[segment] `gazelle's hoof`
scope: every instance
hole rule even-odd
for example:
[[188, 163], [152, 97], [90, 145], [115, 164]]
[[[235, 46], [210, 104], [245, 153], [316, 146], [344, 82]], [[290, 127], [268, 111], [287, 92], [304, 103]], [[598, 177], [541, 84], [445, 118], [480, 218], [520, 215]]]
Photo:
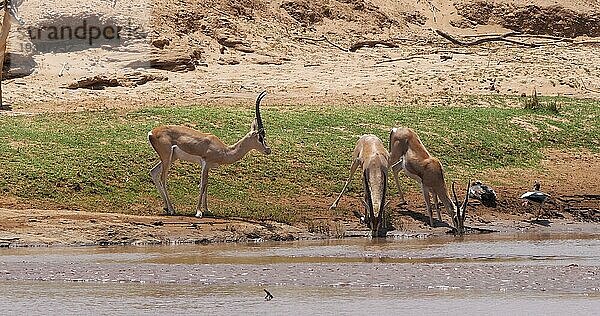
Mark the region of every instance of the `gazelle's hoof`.
[[337, 205], [336, 204], [332, 204], [329, 208], [329, 210], [333, 210], [337, 208]]
[[170, 210], [167, 208], [162, 209], [165, 211], [166, 215], [175, 215], [175, 211], [174, 210]]
[[204, 217], [203, 216], [203, 212], [198, 210], [196, 214], [195, 213], [195, 217], [200, 218]]

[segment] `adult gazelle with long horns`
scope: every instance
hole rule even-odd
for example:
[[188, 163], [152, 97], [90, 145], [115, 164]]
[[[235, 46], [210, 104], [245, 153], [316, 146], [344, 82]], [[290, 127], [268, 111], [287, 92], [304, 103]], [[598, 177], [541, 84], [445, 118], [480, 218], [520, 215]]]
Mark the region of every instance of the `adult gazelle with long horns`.
[[404, 196], [398, 178], [398, 173], [402, 170], [405, 174], [418, 182], [421, 188], [429, 218], [430, 226], [434, 227], [431, 201], [430, 199], [433, 195], [433, 205], [436, 209], [437, 213], [437, 218], [441, 221], [440, 209], [438, 203], [438, 197], [442, 202], [452, 220], [456, 233], [460, 234], [464, 234], [464, 221], [466, 217], [466, 209], [468, 202], [468, 191], [470, 184], [467, 187], [467, 195], [463, 203], [459, 202], [454, 191], [454, 183], [452, 187], [455, 201], [451, 201], [444, 178], [444, 171], [441, 162], [430, 154], [425, 147], [416, 133], [411, 128], [393, 128], [390, 133], [389, 141], [390, 155], [390, 165], [397, 186], [399, 191], [400, 198], [404, 203]]
[[151, 145], [158, 154], [160, 161], [149, 173], [164, 202], [165, 208], [169, 215], [174, 215], [175, 212], [167, 191], [167, 179], [170, 166], [178, 159], [195, 163], [199, 163], [202, 167], [202, 173], [199, 187], [200, 191], [195, 217], [202, 217], [203, 213], [208, 210], [207, 203], [207, 187], [209, 170], [224, 164], [231, 164], [242, 159], [248, 152], [254, 149], [266, 155], [270, 154], [271, 150], [266, 142], [264, 128], [260, 113], [260, 103], [267, 93], [263, 91], [256, 100], [255, 117], [251, 125], [250, 131], [236, 143], [229, 146], [224, 143], [215, 135], [198, 131], [184, 126], [176, 125], [165, 125], [154, 128], [148, 134], [148, 138]]

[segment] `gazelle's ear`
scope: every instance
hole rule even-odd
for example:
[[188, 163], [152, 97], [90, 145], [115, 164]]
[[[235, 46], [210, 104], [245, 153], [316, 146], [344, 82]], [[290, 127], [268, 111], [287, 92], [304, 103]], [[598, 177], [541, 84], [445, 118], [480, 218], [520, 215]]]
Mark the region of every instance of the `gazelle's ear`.
[[249, 131], [257, 131], [257, 120], [255, 117], [251, 125], [251, 130]]

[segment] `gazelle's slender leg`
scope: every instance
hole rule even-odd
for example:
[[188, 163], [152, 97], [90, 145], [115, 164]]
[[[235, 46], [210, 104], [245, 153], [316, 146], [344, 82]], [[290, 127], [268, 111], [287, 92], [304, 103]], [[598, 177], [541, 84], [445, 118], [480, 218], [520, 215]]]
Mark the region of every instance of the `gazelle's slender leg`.
[[427, 212], [429, 216], [430, 226], [433, 227], [434, 227], [433, 220], [433, 216], [431, 207], [430, 192], [430, 188], [426, 186], [422, 185], [421, 185], [424, 198], [427, 210]]
[[173, 154], [174, 149], [172, 147], [171, 152], [171, 153], [168, 160], [166, 160], [162, 161], [162, 169], [160, 181], [162, 184], [163, 191], [164, 193], [167, 210], [168, 215], [174, 215], [175, 213], [174, 209], [170, 200], [167, 188], [167, 183], [168, 173], [171, 166], [171, 164], [174, 159], [174, 152]]
[[168, 208], [167, 199], [165, 195], [164, 188], [160, 179], [160, 175], [162, 170], [162, 162], [159, 162], [150, 172], [151, 178], [159, 193], [164, 203], [164, 207], [168, 212]]
[[437, 215], [438, 220], [441, 221], [440, 207], [438, 202], [438, 196], [434, 191], [433, 193], [433, 202], [436, 209]]
[[360, 163], [359, 159], [354, 159], [350, 169], [350, 173], [348, 178], [342, 190], [335, 201], [334, 202], [330, 207], [330, 209], [334, 209], [336, 208], [338, 203], [346, 189], [349, 184], [350, 183], [353, 176]]
[[[203, 215], [202, 209], [203, 197], [204, 177], [201, 177], [201, 178], [200, 182], [198, 186], [199, 190], [198, 202], [197, 204], [195, 217], [201, 218]], [[202, 168], [202, 173], [204, 172], [204, 168]]]
[[199, 185], [200, 192], [198, 202], [196, 215], [194, 216], [201, 218], [203, 214], [203, 211], [207, 211], [208, 210], [207, 205], [207, 187], [208, 175], [209, 169], [205, 161], [202, 161], [201, 165], [202, 167], [202, 173], [201, 177], [200, 186]]
[[443, 188], [439, 188], [435, 189], [435, 193], [442, 202], [444, 205], [448, 214], [451, 218], [454, 218], [456, 212], [454, 203], [451, 201], [445, 193], [446, 189], [445, 187], [441, 187]]
[[392, 174], [393, 172], [395, 182], [398, 189], [400, 199], [400, 203], [403, 204], [407, 204], [404, 198], [402, 187], [400, 186], [398, 174], [402, 169], [402, 167], [401, 163], [396, 163], [392, 168]]
[[207, 196], [208, 198], [207, 190], [208, 176], [210, 168], [207, 166], [205, 166], [203, 170], [204, 183], [203, 194], [202, 210], [205, 212], [209, 211], [207, 204]]

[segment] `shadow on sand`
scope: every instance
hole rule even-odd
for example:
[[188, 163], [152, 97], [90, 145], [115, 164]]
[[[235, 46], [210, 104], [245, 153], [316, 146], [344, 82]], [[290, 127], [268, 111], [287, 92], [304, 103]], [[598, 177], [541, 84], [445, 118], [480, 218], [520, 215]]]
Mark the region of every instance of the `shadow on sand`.
[[535, 219], [531, 220], [524, 220], [524, 222], [534, 225], [538, 225], [546, 227], [550, 227], [552, 223], [550, 220], [544, 219]]
[[[404, 216], [408, 216], [417, 221], [419, 221], [425, 224], [425, 225], [429, 225], [429, 217], [426, 215], [422, 213], [411, 210], [405, 209], [403, 209], [399, 211], [399, 213]], [[448, 224], [435, 218], [433, 220], [433, 227], [444, 227], [452, 229], [452, 227]], [[435, 212], [434, 215], [435, 217]]]

